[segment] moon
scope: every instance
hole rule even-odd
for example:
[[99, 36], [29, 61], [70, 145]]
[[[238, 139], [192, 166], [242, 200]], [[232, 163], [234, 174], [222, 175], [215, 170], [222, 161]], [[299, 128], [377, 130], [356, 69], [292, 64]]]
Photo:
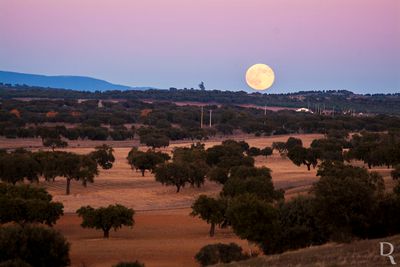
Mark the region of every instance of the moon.
[[245, 76], [247, 84], [252, 88], [256, 90], [265, 90], [271, 87], [274, 82], [275, 78], [275, 76], [274, 72], [272, 68], [265, 64], [255, 64], [250, 67], [247, 71]]

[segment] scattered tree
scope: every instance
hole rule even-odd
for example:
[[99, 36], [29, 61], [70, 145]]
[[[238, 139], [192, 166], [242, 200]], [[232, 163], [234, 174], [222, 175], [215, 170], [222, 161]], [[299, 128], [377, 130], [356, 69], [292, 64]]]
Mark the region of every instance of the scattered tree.
[[180, 189], [186, 185], [189, 181], [189, 172], [190, 172], [188, 164], [179, 162], [173, 162], [171, 163], [164, 163], [158, 166], [155, 170], [155, 180], [165, 185], [171, 185], [176, 186], [176, 193], [180, 192]]
[[315, 168], [318, 162], [317, 159], [317, 155], [315, 151], [311, 148], [305, 148], [300, 146], [296, 146], [289, 150], [287, 155], [290, 160], [296, 165], [299, 166], [303, 164], [307, 166], [308, 171], [310, 171], [311, 167], [311, 165]]
[[59, 136], [55, 138], [46, 138], [42, 139], [43, 146], [48, 147], [50, 147], [54, 152], [55, 148], [64, 148], [68, 146], [68, 144], [67, 142], [62, 140]]
[[90, 155], [97, 163], [99, 165], [104, 169], [111, 169], [115, 160], [115, 158], [113, 154], [114, 151], [112, 147], [105, 144], [101, 145], [103, 146], [97, 146], [94, 151], [90, 153]]
[[140, 170], [142, 174], [143, 177], [144, 175], [146, 170], [153, 172], [158, 164], [160, 164], [170, 159], [169, 155], [164, 153], [159, 152], [155, 152], [151, 150], [149, 150], [146, 152], [139, 151], [137, 148], [132, 148], [132, 149], [129, 153], [127, 158], [128, 162], [131, 166], [133, 168]]
[[123, 226], [134, 226], [134, 221], [133, 217], [135, 213], [133, 209], [127, 208], [121, 205], [117, 204], [115, 205], [110, 205], [107, 207], [102, 207], [95, 209], [89, 206], [82, 207], [76, 211], [79, 216], [83, 219], [81, 226], [84, 228], [89, 228], [102, 229], [104, 238], [109, 238], [109, 232], [112, 227], [115, 231]]
[[98, 171], [97, 162], [89, 155], [80, 155], [72, 153], [63, 153], [58, 158], [59, 162], [58, 163], [58, 176], [66, 177], [67, 183], [66, 190], [66, 194], [69, 195], [70, 193], [71, 180], [81, 181], [84, 186], [86, 186], [88, 182], [93, 183], [94, 181], [94, 177], [98, 175]]
[[192, 205], [192, 209], [191, 216], [197, 216], [203, 220], [210, 224], [210, 229], [209, 233], [210, 237], [213, 237], [215, 233], [215, 226], [217, 225], [221, 227], [226, 226], [226, 219], [225, 214], [227, 206], [226, 200], [219, 198], [217, 199], [209, 197], [205, 195], [200, 195]]

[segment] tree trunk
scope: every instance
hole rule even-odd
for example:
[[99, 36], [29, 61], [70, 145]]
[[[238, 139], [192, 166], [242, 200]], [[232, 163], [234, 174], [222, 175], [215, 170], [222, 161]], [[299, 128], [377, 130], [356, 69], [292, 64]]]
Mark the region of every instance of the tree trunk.
[[179, 185], [175, 186], [177, 187], [176, 193], [179, 193], [180, 191], [180, 186]]
[[142, 171], [141, 169], [142, 177], [144, 177], [145, 171], [145, 169], [142, 169]]
[[215, 234], [215, 223], [211, 223], [210, 232], [209, 233], [210, 237], [213, 237]]
[[309, 163], [307, 164], [306, 162], [306, 165], [309, 172], [311, 168], [311, 164]]
[[67, 179], [66, 196], [67, 195], [71, 194], [70, 193], [70, 187], [71, 179]]
[[108, 239], [109, 237], [109, 231], [111, 230], [107, 229], [103, 229], [103, 238]]

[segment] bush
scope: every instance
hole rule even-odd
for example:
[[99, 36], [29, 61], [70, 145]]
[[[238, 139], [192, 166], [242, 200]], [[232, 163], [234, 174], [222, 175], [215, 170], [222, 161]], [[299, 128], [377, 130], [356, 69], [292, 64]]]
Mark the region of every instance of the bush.
[[121, 262], [115, 265], [112, 266], [114, 267], [145, 267], [145, 265], [144, 264], [139, 262], [140, 261], [136, 261], [132, 262]]
[[5, 261], [0, 263], [0, 267], [32, 267], [31, 265], [21, 260], [17, 259], [18, 260], [11, 260]]
[[199, 252], [195, 255], [195, 259], [203, 266], [213, 265], [219, 263], [229, 263], [233, 261], [239, 261], [244, 260], [249, 258], [249, 256], [242, 253], [242, 248], [234, 243], [226, 244], [218, 243], [216, 244], [207, 245], [201, 248]]
[[[14, 226], [0, 227], [0, 262], [9, 261], [6, 266], [25, 266], [23, 265], [15, 265], [20, 260], [21, 260], [33, 266], [42, 266], [61, 267], [70, 265], [69, 252], [70, 247], [65, 238], [58, 232], [50, 228], [40, 227], [36, 227], [27, 225], [23, 227], [19, 226]], [[14, 260], [15, 264], [11, 265]]]

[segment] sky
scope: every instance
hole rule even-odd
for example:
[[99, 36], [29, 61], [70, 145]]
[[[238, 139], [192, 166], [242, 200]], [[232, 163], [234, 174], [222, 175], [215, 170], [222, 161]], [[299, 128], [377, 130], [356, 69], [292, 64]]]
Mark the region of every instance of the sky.
[[252, 64], [263, 63], [272, 67], [276, 75], [275, 83], [267, 93], [282, 93], [307, 90], [345, 89], [360, 93], [400, 93], [400, 0], [394, 0], [82, 0], [0, 0], [0, 70], [49, 75], [78, 75], [95, 77], [116, 83], [134, 86], [150, 86], [160, 88], [198, 88], [199, 81], [204, 81], [206, 89], [235, 90], [250, 90], [245, 81], [245, 72]]

